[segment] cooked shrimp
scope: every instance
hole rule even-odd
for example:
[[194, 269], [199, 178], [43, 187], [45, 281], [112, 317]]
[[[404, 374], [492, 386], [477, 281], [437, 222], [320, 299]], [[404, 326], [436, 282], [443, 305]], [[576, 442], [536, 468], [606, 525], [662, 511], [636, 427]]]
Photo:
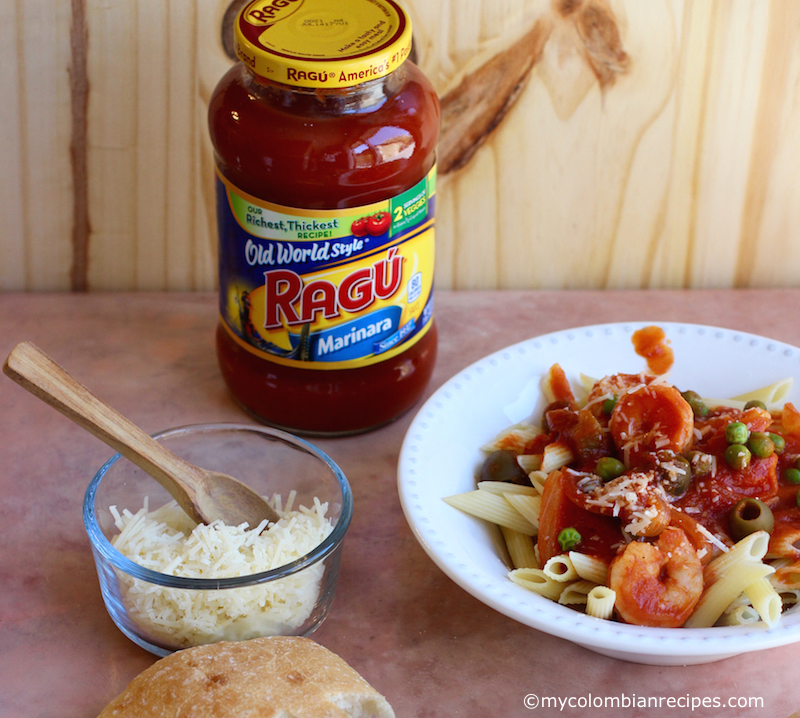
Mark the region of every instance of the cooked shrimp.
[[634, 536], [647, 537], [658, 536], [671, 522], [671, 510], [666, 493], [654, 471], [626, 473], [602, 484], [587, 478], [577, 484], [584, 496], [579, 496], [579, 501], [587, 510], [614, 516], [620, 518], [626, 531]]
[[624, 463], [629, 466], [635, 466], [641, 455], [667, 449], [679, 453], [689, 448], [694, 438], [694, 415], [691, 407], [675, 387], [663, 384], [650, 384], [622, 395], [617, 402], [611, 415], [609, 429], [617, 448], [622, 452]]
[[692, 613], [703, 591], [703, 568], [696, 551], [683, 530], [669, 526], [661, 534], [656, 543], [632, 542], [612, 561], [609, 570], [609, 587], [616, 592], [615, 609], [623, 620], [631, 624], [656, 627], [680, 627]]
[[703, 565], [709, 563], [720, 550], [711, 539], [715, 537], [703, 528], [701, 524], [689, 515], [679, 509], [677, 510], [672, 510], [671, 515], [670, 525], [683, 530], [696, 550], [698, 557]]
[[656, 377], [644, 373], [636, 374], [625, 374], [621, 373], [603, 377], [593, 385], [587, 398], [586, 407], [599, 419], [604, 418], [603, 405], [604, 401], [608, 399], [616, 400], [625, 393], [643, 387], [653, 381]]

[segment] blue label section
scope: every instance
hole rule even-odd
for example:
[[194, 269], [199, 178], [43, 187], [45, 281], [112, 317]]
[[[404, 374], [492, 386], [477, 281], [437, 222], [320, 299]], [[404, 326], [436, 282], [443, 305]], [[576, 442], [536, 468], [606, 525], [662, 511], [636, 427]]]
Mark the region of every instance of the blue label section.
[[[400, 307], [393, 306], [381, 309], [359, 318], [319, 332], [311, 333], [308, 338], [308, 361], [335, 362], [359, 358], [372, 353], [374, 345], [380, 344], [398, 333], [398, 326], [402, 311]], [[292, 342], [295, 346], [301, 342], [303, 338], [292, 336]]]
[[424, 326], [432, 319], [433, 315], [434, 306], [433, 291], [431, 294], [426, 305], [423, 310], [421, 317], [421, 326]]
[[374, 353], [379, 354], [384, 353], [398, 344], [412, 334], [416, 326], [414, 318], [413, 318], [404, 325], [396, 332], [385, 340], [375, 343], [374, 348]]

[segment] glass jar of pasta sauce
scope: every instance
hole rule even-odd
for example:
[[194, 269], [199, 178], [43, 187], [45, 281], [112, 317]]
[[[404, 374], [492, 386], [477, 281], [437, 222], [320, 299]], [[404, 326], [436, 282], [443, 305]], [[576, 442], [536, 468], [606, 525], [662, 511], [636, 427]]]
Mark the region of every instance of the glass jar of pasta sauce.
[[436, 357], [437, 333], [433, 318], [435, 152], [440, 122], [439, 100], [429, 81], [408, 58], [411, 46], [411, 20], [393, 0], [255, 0], [242, 7], [235, 24], [235, 50], [240, 61], [220, 80], [210, 100], [209, 127], [215, 152], [219, 246], [220, 320], [217, 331], [217, 352], [223, 377], [239, 405], [262, 422], [305, 434], [344, 435], [379, 427], [399, 417], [417, 402], [431, 377]]

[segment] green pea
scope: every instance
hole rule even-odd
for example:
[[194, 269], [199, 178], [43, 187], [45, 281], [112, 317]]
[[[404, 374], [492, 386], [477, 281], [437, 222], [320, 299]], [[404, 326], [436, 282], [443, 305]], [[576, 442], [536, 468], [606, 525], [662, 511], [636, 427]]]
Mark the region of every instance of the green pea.
[[744, 445], [735, 443], [728, 446], [725, 452], [725, 460], [731, 468], [738, 470], [744, 470], [749, 466], [751, 458], [751, 451]]
[[783, 474], [783, 478], [787, 483], [796, 485], [800, 483], [800, 471], [796, 468], [787, 468]]
[[745, 410], [752, 408], [758, 408], [764, 410], [768, 409], [767, 408], [764, 402], [760, 400], [750, 400], [744, 406]]
[[757, 458], [767, 458], [775, 453], [775, 446], [767, 433], [761, 432], [752, 432], [748, 440], [747, 445], [753, 455]]
[[746, 444], [750, 433], [748, 428], [744, 423], [736, 421], [728, 424], [725, 430], [725, 437], [729, 444]]
[[557, 539], [563, 551], [569, 551], [580, 543], [581, 539], [581, 535], [575, 528], [570, 527], [562, 530], [558, 535]]
[[709, 410], [707, 406], [697, 392], [691, 390], [680, 393], [684, 399], [690, 406], [695, 416], [703, 418], [708, 414]]
[[770, 432], [768, 435], [773, 444], [775, 448], [775, 453], [782, 454], [785, 449], [785, 439], [781, 436], [775, 433]]
[[609, 398], [604, 401], [602, 405], [602, 410], [605, 415], [610, 416], [614, 409], [618, 401], [618, 397], [614, 396], [613, 398]]
[[772, 532], [774, 528], [774, 516], [769, 507], [762, 501], [752, 498], [747, 498], [739, 501], [734, 507], [729, 517], [729, 526], [732, 540], [738, 541], [748, 535], [758, 531]]
[[624, 473], [625, 467], [623, 463], [614, 457], [603, 457], [596, 463], [595, 473], [602, 479], [604, 483], [612, 480], [618, 477]]

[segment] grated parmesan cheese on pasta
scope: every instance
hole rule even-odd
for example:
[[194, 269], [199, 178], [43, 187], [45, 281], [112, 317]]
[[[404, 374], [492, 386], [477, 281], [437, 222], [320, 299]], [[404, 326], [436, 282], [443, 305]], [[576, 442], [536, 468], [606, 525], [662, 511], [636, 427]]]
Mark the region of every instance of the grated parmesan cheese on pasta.
[[[147, 502], [137, 513], [110, 508], [120, 533], [110, 541], [118, 551], [141, 566], [170, 575], [203, 579], [245, 576], [278, 568], [302, 557], [322, 542], [333, 531], [331, 521], [325, 516], [328, 506], [315, 498], [313, 507], [291, 510], [292, 495], [283, 510], [278, 496], [274, 504], [280, 519], [265, 530], [266, 521], [253, 529], [248, 529], [246, 524], [236, 527], [217, 522], [197, 525], [173, 502], [150, 513]], [[119, 575], [123, 598], [130, 617], [156, 641], [182, 647], [225, 640], [240, 640], [268, 634], [290, 633], [309, 618], [318, 598], [324, 569], [323, 562], [318, 562], [294, 575], [252, 586], [217, 590], [191, 590], [160, 586], [125, 575]]]

